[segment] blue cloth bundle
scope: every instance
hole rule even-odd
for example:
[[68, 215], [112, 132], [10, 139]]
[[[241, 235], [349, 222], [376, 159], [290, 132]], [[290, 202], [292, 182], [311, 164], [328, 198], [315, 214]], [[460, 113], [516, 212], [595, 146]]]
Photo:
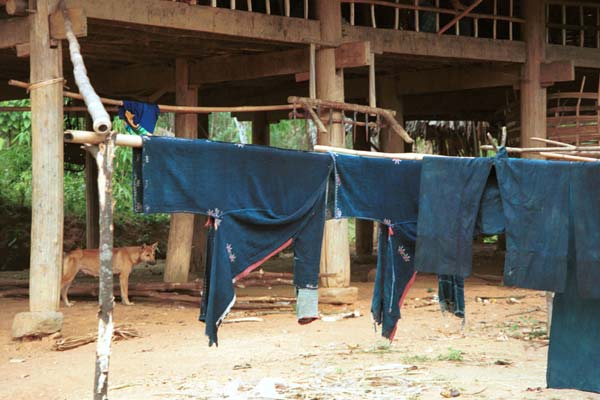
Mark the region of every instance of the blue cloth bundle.
[[131, 133], [142, 135], [150, 134], [154, 133], [155, 127], [160, 111], [158, 106], [154, 104], [125, 100], [118, 110], [118, 114], [120, 119], [126, 122], [126, 128]]
[[382, 335], [392, 340], [394, 336], [402, 302], [415, 277], [414, 264], [414, 245], [416, 238], [416, 225], [418, 212], [419, 186], [421, 170], [421, 163], [417, 161], [363, 157], [331, 153], [335, 161], [333, 214], [336, 219], [355, 217], [379, 222], [379, 242], [377, 267], [372, 305], [371, 309], [375, 322], [382, 325]]
[[315, 306], [307, 308], [304, 299], [298, 300], [311, 315], [298, 315], [299, 322], [308, 322], [317, 318], [316, 297], [302, 289], [317, 291], [321, 249], [325, 216], [326, 192], [333, 163], [330, 155], [277, 149], [267, 147], [161, 137], [144, 137], [143, 149], [134, 156], [134, 183], [136, 208], [146, 213], [167, 213], [184, 212], [208, 215], [213, 222], [209, 235], [205, 282], [200, 319], [205, 322], [209, 344], [217, 343], [217, 328], [235, 301], [234, 281], [245, 275], [282, 249], [293, 244], [295, 254], [294, 281], [300, 297], [304, 292]]

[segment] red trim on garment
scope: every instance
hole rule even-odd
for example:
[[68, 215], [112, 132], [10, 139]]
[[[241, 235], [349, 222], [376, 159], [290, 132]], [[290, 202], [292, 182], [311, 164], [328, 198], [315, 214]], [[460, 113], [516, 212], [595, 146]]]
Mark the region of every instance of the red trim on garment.
[[255, 269], [261, 265], [269, 259], [278, 253], [292, 244], [294, 238], [291, 238], [288, 240], [272, 252], [270, 253], [262, 259], [251, 265], [239, 274], [232, 279], [234, 283], [242, 279], [252, 272]]
[[388, 226], [388, 236], [393, 236], [394, 234], [393, 230], [391, 226]]
[[212, 227], [213, 223], [213, 219], [212, 217], [208, 217], [205, 224], [204, 225], [205, 229], [206, 228]]
[[[412, 277], [407, 284], [403, 293], [399, 301], [399, 309], [401, 308], [406, 295], [413, 284], [416, 278], [417, 272], [415, 272]], [[390, 342], [392, 342], [394, 338], [397, 328], [397, 322], [389, 338]]]

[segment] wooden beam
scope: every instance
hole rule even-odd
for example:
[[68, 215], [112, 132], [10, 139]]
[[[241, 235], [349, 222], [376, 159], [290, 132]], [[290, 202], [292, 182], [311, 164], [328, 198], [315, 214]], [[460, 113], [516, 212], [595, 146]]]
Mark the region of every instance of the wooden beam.
[[22, 17], [18, 18], [12, 18], [0, 20], [0, 49], [13, 47], [19, 44], [29, 42], [29, 32], [30, 28], [29, 17]]
[[344, 25], [343, 29], [345, 42], [371, 41], [372, 51], [379, 53], [384, 53], [425, 56], [449, 59], [460, 59], [501, 62], [524, 63], [526, 58], [526, 49], [524, 43], [515, 41], [485, 39], [460, 36], [444, 35], [440, 37], [435, 34], [396, 30], [382, 29], [375, 29], [367, 27]]
[[[306, 48], [253, 55], [229, 57], [219, 57], [194, 63], [191, 67], [190, 76], [190, 85], [195, 86], [212, 83], [256, 79], [266, 77], [298, 74], [302, 73], [309, 77], [310, 55], [310, 49]], [[354, 43], [346, 43], [335, 49], [336, 61], [336, 68], [351, 68], [369, 65], [370, 59], [370, 42], [356, 42]], [[241, 64], [245, 68], [240, 68]]]
[[512, 86], [519, 83], [521, 78], [521, 67], [518, 65], [488, 65], [484, 66], [464, 66], [422, 71], [404, 71], [396, 74], [396, 86], [399, 93], [406, 94], [433, 93], [482, 88], [508, 86]]
[[557, 61], [549, 63], [541, 63], [541, 75], [540, 79], [541, 83], [544, 87], [553, 85], [556, 82], [562, 82], [571, 81], [575, 80], [575, 68], [573, 59], [566, 61]]
[[546, 62], [553, 62], [569, 60], [573, 62], [575, 67], [584, 68], [600, 69], [600, 50], [596, 48], [585, 48], [570, 46], [552, 45], [548, 44], [546, 47]]
[[188, 31], [216, 34], [240, 38], [279, 42], [308, 44], [313, 43], [332, 45], [338, 45], [339, 43], [321, 41], [320, 28], [318, 21], [269, 15], [231, 10], [206, 6], [190, 6], [186, 3], [157, 0], [129, 0], [125, 2], [118, 0], [81, 0], [88, 18], [131, 24], [135, 24]]
[[[30, 21], [32, 16], [26, 17], [19, 17], [4, 19], [0, 20], [0, 49], [14, 47], [19, 44], [28, 43], [29, 39]], [[87, 20], [82, 8], [70, 8], [69, 13], [72, 22], [75, 35], [79, 37], [87, 35]], [[50, 25], [49, 23], [50, 34], [53, 39], [61, 40], [66, 38], [64, 30], [64, 20], [61, 12], [56, 12], [50, 16]]]
[[[83, 8], [80, 7], [76, 8], [67, 8], [68, 15], [72, 25], [73, 32], [76, 37], [82, 37], [87, 36], [87, 19], [85, 14]], [[62, 12], [55, 12], [50, 17], [50, 30], [52, 38], [61, 40], [66, 39], [66, 35], [64, 21], [64, 17]]]

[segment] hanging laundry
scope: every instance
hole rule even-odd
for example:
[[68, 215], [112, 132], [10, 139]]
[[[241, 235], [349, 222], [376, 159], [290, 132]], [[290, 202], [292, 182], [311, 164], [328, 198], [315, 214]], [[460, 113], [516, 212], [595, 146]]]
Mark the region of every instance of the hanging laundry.
[[379, 239], [378, 258], [372, 305], [371, 309], [375, 322], [382, 325], [382, 335], [392, 340], [394, 336], [404, 298], [415, 278], [414, 263], [414, 248], [418, 210], [419, 186], [421, 163], [417, 161], [363, 157], [331, 153], [335, 161], [333, 216], [337, 219], [355, 217], [379, 222]]
[[293, 244], [295, 253], [294, 278], [298, 296], [298, 322], [306, 323], [318, 318], [317, 291], [326, 202], [326, 192], [333, 163], [330, 155], [277, 149], [268, 147], [160, 137], [144, 137], [143, 149], [134, 156], [134, 182], [136, 207], [146, 213], [162, 213], [185, 212], [208, 215], [212, 223], [209, 235], [205, 281], [200, 319], [205, 322], [209, 344], [217, 343], [217, 329], [235, 301], [234, 282], [244, 276], [281, 250]]
[[[482, 198], [486, 199], [485, 210], [492, 209], [494, 198], [490, 194], [483, 196], [493, 163], [492, 158], [479, 158], [425, 157], [422, 162], [421, 182], [419, 202], [418, 232], [416, 244], [416, 269], [420, 272], [436, 273], [442, 275], [456, 275], [466, 279], [472, 272], [472, 246], [478, 214], [482, 204]], [[492, 213], [485, 212], [485, 221], [492, 219]], [[493, 221], [485, 223], [485, 227], [498, 225]]]
[[506, 251], [504, 273], [504, 283], [509, 286], [557, 292], [564, 292], [567, 269], [569, 190], [572, 163], [564, 162], [508, 158], [506, 151], [502, 148], [495, 161], [495, 165], [501, 194], [506, 226]]
[[[598, 228], [598, 220], [587, 222], [574, 219], [581, 215], [575, 204], [571, 204], [572, 213], [569, 219], [568, 262], [565, 292], [555, 294], [554, 300], [547, 367], [547, 383], [549, 388], [564, 389], [573, 389], [596, 392], [600, 392], [600, 347], [598, 343], [598, 336], [600, 332], [600, 299], [586, 299], [583, 294], [589, 294], [586, 290], [582, 292], [579, 255], [575, 248], [580, 246], [576, 239], [580, 238], [576, 233], [580, 223]], [[574, 166], [577, 170], [584, 171], [583, 176], [591, 172], [600, 173], [599, 166], [585, 163], [580, 163]], [[589, 192], [598, 194], [596, 187], [588, 187]], [[583, 194], [574, 191], [574, 199]], [[596, 252], [597, 243], [596, 241], [591, 252]], [[596, 196], [591, 206], [600, 198]], [[589, 284], [597, 286], [598, 281]]]
[[145, 135], [154, 133], [155, 127], [160, 111], [158, 106], [155, 104], [124, 100], [123, 102], [123, 106], [120, 106], [118, 112], [119, 118], [125, 122], [127, 131], [133, 134]]
[[582, 162], [580, 163], [573, 163], [570, 180], [571, 186], [571, 195], [574, 223], [574, 229], [573, 233], [575, 242], [576, 267], [577, 285], [580, 296], [587, 298], [600, 299], [600, 209], [599, 205], [600, 193], [600, 163]]

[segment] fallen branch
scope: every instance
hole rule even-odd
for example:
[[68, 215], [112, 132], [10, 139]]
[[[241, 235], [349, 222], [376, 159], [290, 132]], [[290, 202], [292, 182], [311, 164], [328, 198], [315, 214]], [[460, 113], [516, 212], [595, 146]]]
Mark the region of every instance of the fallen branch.
[[508, 314], [504, 317], [510, 317], [522, 315], [531, 313], [539, 311], [543, 311], [542, 310], [540, 307], [537, 307], [524, 311]]
[[[80, 336], [75, 336], [59, 339], [55, 343], [52, 347], [52, 350], [57, 351], [63, 351], [73, 349], [96, 341], [97, 337], [97, 333], [91, 333], [91, 334]], [[125, 340], [133, 338], [141, 337], [141, 334], [134, 328], [127, 326], [115, 327], [113, 334], [113, 340], [117, 341], [120, 340]]]

